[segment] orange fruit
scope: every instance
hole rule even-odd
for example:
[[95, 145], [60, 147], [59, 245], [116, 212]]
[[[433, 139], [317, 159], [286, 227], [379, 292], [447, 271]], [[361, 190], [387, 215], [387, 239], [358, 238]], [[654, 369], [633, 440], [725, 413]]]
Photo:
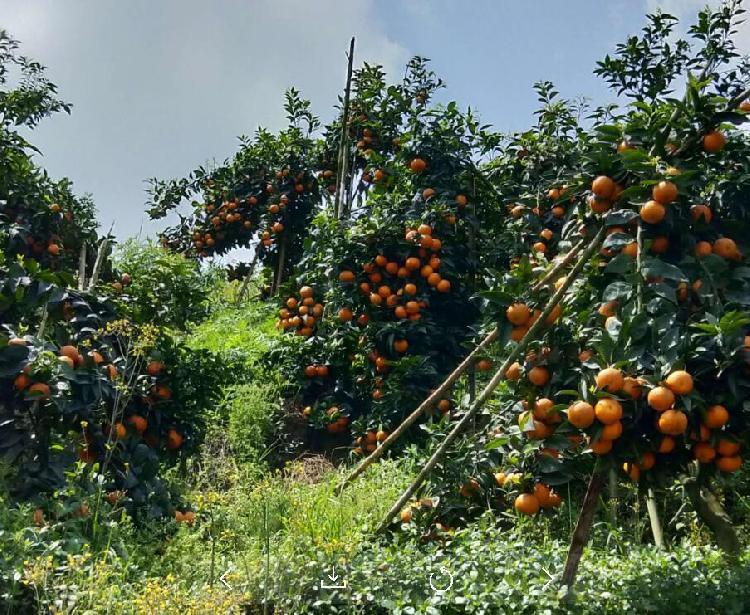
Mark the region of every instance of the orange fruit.
[[503, 487], [505, 483], [506, 479], [506, 473], [502, 472], [494, 473], [494, 477], [498, 486]]
[[450, 291], [451, 287], [451, 284], [449, 280], [445, 279], [441, 279], [437, 285], [437, 290], [442, 293], [446, 293]]
[[506, 379], [512, 381], [516, 381], [520, 379], [521, 375], [521, 366], [518, 362], [514, 362], [514, 363], [510, 365], [505, 375]]
[[665, 454], [669, 453], [673, 451], [676, 445], [675, 441], [672, 437], [668, 436], [664, 436], [660, 442], [659, 447], [657, 450], [660, 453]]
[[393, 345], [396, 352], [401, 353], [405, 353], [408, 348], [408, 341], [404, 339], [400, 339], [394, 341]]
[[592, 212], [598, 214], [602, 214], [609, 210], [611, 206], [611, 202], [607, 199], [603, 199], [595, 196], [596, 195], [590, 195], [587, 200], [589, 206]]
[[595, 417], [595, 411], [592, 405], [584, 401], [579, 401], [569, 406], [567, 413], [568, 421], [574, 426], [580, 429], [585, 429], [593, 424]]
[[593, 453], [597, 455], [604, 455], [610, 452], [613, 446], [613, 442], [610, 440], [600, 439], [596, 442], [589, 445]]
[[713, 245], [713, 252], [717, 255], [727, 260], [741, 260], [741, 254], [737, 246], [735, 241], [730, 238], [723, 237], [716, 240]]
[[624, 378], [621, 370], [613, 367], [602, 369], [596, 376], [596, 386], [601, 389], [611, 393], [615, 393], [621, 390], [624, 384]]
[[669, 435], [680, 435], [686, 431], [688, 422], [686, 414], [680, 410], [671, 409], [665, 411], [659, 416], [658, 423], [658, 429], [663, 433]]
[[154, 377], [159, 375], [162, 371], [164, 367], [163, 363], [154, 360], [149, 362], [147, 366], [147, 371], [148, 375]]
[[540, 508], [539, 500], [533, 494], [523, 493], [517, 496], [514, 502], [514, 507], [519, 513], [532, 516], [538, 512]]
[[716, 404], [709, 407], [705, 414], [703, 422], [705, 426], [711, 429], [718, 429], [727, 423], [730, 417], [728, 411], [724, 406]]
[[713, 130], [705, 134], [703, 138], [703, 147], [706, 152], [711, 153], [716, 153], [722, 150], [726, 144], [726, 137], [721, 132]]
[[492, 362], [487, 359], [480, 359], [476, 364], [476, 369], [481, 372], [485, 372], [490, 370], [492, 367]]
[[317, 377], [324, 378], [328, 376], [329, 374], [329, 369], [327, 365], [319, 365], [315, 367]]
[[409, 165], [410, 169], [413, 173], [420, 173], [424, 171], [427, 167], [427, 162], [420, 158], [415, 158], [411, 160]]
[[413, 516], [413, 511], [411, 507], [408, 507], [403, 509], [400, 513], [400, 519], [402, 523], [411, 523]]
[[675, 184], [669, 181], [662, 181], [653, 187], [652, 192], [652, 196], [653, 200], [663, 205], [673, 202], [678, 197], [678, 190]]
[[466, 196], [462, 194], [458, 194], [455, 198], [455, 200], [456, 204], [460, 207], [464, 207], [468, 204], [468, 200]]
[[343, 270], [345, 271], [341, 271], [338, 277], [339, 281], [346, 283], [350, 283], [355, 281], [356, 277], [353, 272], [348, 270]]
[[741, 447], [740, 443], [734, 440], [730, 439], [726, 437], [720, 437], [717, 446], [717, 451], [720, 455], [725, 456], [732, 456], [737, 455]]
[[696, 204], [691, 207], [691, 217], [694, 222], [702, 221], [707, 224], [711, 222], [712, 216], [712, 211], [707, 205], [703, 204]]
[[554, 402], [550, 399], [546, 398], [541, 398], [535, 401], [533, 412], [533, 416], [537, 419], [543, 421], [547, 420], [548, 416], [550, 412], [554, 406]]
[[148, 425], [148, 421], [144, 417], [137, 415], [132, 415], [128, 421], [138, 433], [142, 433], [147, 430]]
[[724, 472], [730, 473], [739, 470], [742, 464], [742, 458], [737, 455], [733, 456], [723, 456], [716, 460], [716, 465], [718, 469]]
[[662, 386], [658, 386], [649, 391], [647, 397], [647, 401], [650, 406], [659, 412], [663, 412], [672, 407], [675, 401], [675, 395], [669, 388]]
[[701, 463], [710, 463], [716, 456], [716, 450], [706, 442], [700, 442], [695, 444], [692, 451], [694, 458], [698, 460]]
[[625, 462], [622, 466], [623, 470], [630, 478], [632, 480], [637, 482], [640, 477], [640, 468], [638, 464], [630, 462]]
[[30, 385], [31, 381], [29, 377], [24, 373], [17, 376], [14, 380], [14, 386], [17, 391], [21, 391], [25, 389]]
[[514, 327], [511, 332], [510, 339], [516, 342], [520, 342], [528, 331], [528, 326], [522, 326], [520, 327]]
[[622, 389], [623, 394], [628, 396], [632, 399], [639, 399], [642, 395], [643, 390], [643, 386], [638, 378], [630, 377], [624, 377]]
[[616, 440], [621, 436], [623, 431], [623, 427], [621, 421], [617, 420], [618, 421], [605, 425], [601, 433], [600, 438], [608, 440]]
[[343, 322], [350, 322], [353, 318], [353, 314], [352, 310], [347, 307], [339, 309], [338, 316], [339, 320]]
[[619, 401], [609, 398], [599, 399], [594, 407], [596, 417], [601, 423], [608, 425], [620, 420], [622, 417], [623, 411], [622, 406]]
[[126, 427], [121, 423], [119, 423], [119, 422], [115, 424], [115, 429], [116, 437], [119, 439], [123, 439], [126, 437], [127, 433]]
[[592, 183], [591, 189], [594, 195], [603, 199], [610, 199], [613, 195], [615, 191], [615, 182], [608, 176], [601, 175], [595, 178]]
[[28, 389], [28, 393], [40, 398], [45, 398], [49, 397], [50, 393], [50, 389], [48, 385], [44, 383], [33, 383]]
[[657, 254], [663, 254], [667, 252], [669, 248], [669, 241], [667, 237], [663, 236], [657, 236], [652, 240], [650, 248], [651, 252]]
[[517, 326], [523, 325], [527, 323], [531, 314], [529, 307], [524, 303], [514, 303], [506, 309], [506, 318], [513, 324]]
[[656, 461], [656, 456], [651, 452], [649, 451], [644, 453], [640, 460], [639, 465], [643, 471], [647, 471], [651, 469], [655, 465]]
[[551, 503], [551, 491], [549, 487], [543, 483], [537, 482], [534, 486], [533, 494], [537, 499], [541, 508], [550, 508], [552, 504]]
[[550, 374], [547, 368], [539, 366], [536, 366], [531, 369], [528, 374], [528, 378], [530, 382], [536, 386], [543, 386], [548, 383], [550, 378]]
[[697, 256], [707, 256], [713, 253], [713, 248], [709, 241], [700, 241], [696, 243], [694, 250], [694, 254]]
[[647, 202], [641, 207], [640, 216], [643, 221], [650, 224], [656, 224], [662, 221], [666, 215], [666, 211], [663, 205], [653, 200]]
[[680, 395], [688, 395], [693, 389], [694, 385], [692, 377], [689, 373], [683, 370], [678, 370], [669, 374], [666, 380], [667, 387], [674, 393]]
[[184, 440], [182, 435], [173, 428], [167, 432], [167, 438], [166, 447], [171, 450], [175, 450], [181, 447]]

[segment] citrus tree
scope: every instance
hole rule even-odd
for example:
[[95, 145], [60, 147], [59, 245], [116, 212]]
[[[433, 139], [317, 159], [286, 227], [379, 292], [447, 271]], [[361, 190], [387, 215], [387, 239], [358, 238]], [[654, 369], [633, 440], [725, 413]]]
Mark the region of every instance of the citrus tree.
[[[48, 518], [87, 517], [89, 500], [106, 498], [109, 506], [122, 506], [154, 516], [171, 512], [170, 494], [159, 476], [163, 463], [172, 463], [197, 447], [203, 430], [197, 410], [215, 395], [211, 387], [216, 371], [209, 357], [186, 356], [185, 351], [153, 323], [126, 318], [119, 305], [128, 298], [129, 275], [116, 275], [104, 261], [107, 249], [85, 251], [99, 243], [91, 199], [75, 197], [67, 180], [53, 181], [30, 157], [36, 151], [21, 134], [21, 128], [33, 128], [42, 118], [69, 107], [55, 97], [55, 87], [46, 80], [41, 66], [17, 55], [17, 43], [3, 32], [0, 36], [0, 202], [0, 450], [3, 462], [4, 485], [16, 500], [36, 502], [39, 506], [35, 519], [40, 525]], [[186, 378], [186, 372], [194, 370], [201, 375]]]
[[250, 248], [272, 273], [272, 292], [287, 277], [301, 256], [304, 240], [315, 208], [321, 201], [319, 184], [314, 174], [319, 154], [316, 141], [310, 136], [319, 126], [319, 120], [309, 111], [309, 102], [301, 99], [297, 90], [291, 89], [286, 92], [285, 109], [290, 127], [276, 134], [260, 128], [253, 139], [242, 137], [240, 151], [230, 160], [212, 169], [201, 167], [184, 179], [168, 181], [152, 180], [149, 213], [153, 219], [161, 218], [187, 200], [191, 200], [192, 213], [185, 215], [178, 211], [179, 223], [161, 234], [162, 244], [181, 253], [201, 258], [224, 254], [235, 248]]
[[[527, 516], [560, 505], [568, 483], [590, 477], [564, 580], [571, 583], [605, 478], [636, 482], [644, 494], [681, 480], [695, 508], [725, 549], [736, 552], [739, 543], [710, 486], [740, 469], [748, 435], [748, 340], [750, 289], [747, 262], [747, 199], [750, 194], [747, 132], [736, 129], [748, 118], [748, 62], [737, 53], [731, 38], [743, 9], [731, 1], [715, 11], [702, 10], [688, 40], [669, 41], [676, 19], [666, 14], [651, 15], [641, 37], [633, 37], [596, 69], [630, 104], [591, 110], [590, 124], [579, 125], [575, 105], [559, 100], [549, 84], [539, 84], [543, 105], [536, 128], [509, 138], [504, 153], [484, 169], [507, 204], [505, 222], [516, 239], [512, 266], [484, 295], [487, 315], [499, 324], [504, 348], [523, 350], [521, 358], [497, 373], [505, 376], [480, 435], [461, 442], [452, 464], [444, 464], [426, 491], [446, 498], [439, 508], [414, 500], [401, 514], [409, 522], [417, 510], [428, 520], [464, 516], [466, 509], [508, 505]], [[676, 100], [670, 90], [684, 80], [687, 94]], [[658, 510], [650, 510], [658, 542]], [[538, 326], [543, 309], [548, 317]]]
[[[389, 86], [380, 67], [366, 65], [354, 73], [350, 116], [344, 113], [326, 129], [323, 151], [329, 166], [318, 171], [322, 180], [339, 177], [342, 188], [339, 207], [328, 207], [314, 219], [302, 258], [280, 304], [278, 325], [286, 334], [272, 357], [296, 384], [302, 413], [313, 427], [346, 440], [353, 431], [355, 454], [371, 451], [466, 354], [464, 347], [480, 314], [471, 298], [481, 284], [479, 243], [482, 239], [482, 226], [476, 210], [480, 201], [489, 213], [494, 193], [478, 182], [477, 160], [497, 142], [473, 114], [461, 112], [456, 104], [431, 105], [431, 99], [443, 83], [427, 68], [427, 60], [417, 57], [409, 63], [403, 82]], [[449, 415], [456, 402], [447, 396], [437, 405], [439, 414]], [[347, 159], [343, 170], [329, 161]], [[484, 360], [479, 369], [490, 367]]]

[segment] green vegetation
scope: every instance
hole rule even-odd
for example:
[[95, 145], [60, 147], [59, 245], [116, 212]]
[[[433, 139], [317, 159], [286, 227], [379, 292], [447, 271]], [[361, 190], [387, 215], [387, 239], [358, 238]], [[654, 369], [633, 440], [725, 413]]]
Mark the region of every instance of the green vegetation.
[[[185, 204], [191, 211], [156, 244], [132, 240], [116, 247], [96, 233], [93, 202], [75, 196], [68, 180], [53, 181], [32, 162], [33, 148], [18, 131], [66, 107], [39, 67], [18, 55], [14, 40], [0, 35], [0, 455], [0, 613], [364, 613], [746, 613], [750, 604], [750, 472], [742, 457], [750, 441], [750, 281], [747, 202], [750, 197], [750, 137], [740, 128], [750, 113], [750, 61], [739, 56], [732, 40], [740, 3], [702, 11], [687, 40], [672, 45], [674, 18], [651, 15], [643, 32], [598, 65], [597, 72], [630, 104], [593, 110], [561, 99], [551, 83], [536, 84], [541, 106], [531, 130], [499, 136], [455, 104], [431, 103], [442, 83], [422, 57], [410, 61], [403, 79], [392, 86], [377, 65], [354, 70], [350, 98], [322, 134], [308, 104], [292, 89], [287, 96], [288, 129], [243, 140], [238, 154], [213, 170], [199, 169], [183, 180], [152, 183], [150, 212], [156, 219]], [[229, 271], [199, 260], [240, 246], [254, 249], [253, 263]], [[353, 463], [388, 450], [383, 459], [352, 477]], [[475, 337], [491, 332], [486, 344], [467, 362]], [[412, 412], [412, 426], [396, 439], [398, 425]], [[686, 95], [680, 102], [670, 91], [684, 80]], [[7, 79], [10, 68], [23, 74], [19, 88]]]

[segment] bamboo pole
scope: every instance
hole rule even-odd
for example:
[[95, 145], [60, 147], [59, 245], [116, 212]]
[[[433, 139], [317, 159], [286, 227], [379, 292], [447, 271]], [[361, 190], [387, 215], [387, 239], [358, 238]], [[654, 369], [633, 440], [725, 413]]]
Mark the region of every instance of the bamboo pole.
[[342, 114], [341, 135], [338, 154], [338, 170], [336, 186], [336, 193], [334, 210], [337, 218], [339, 219], [343, 218], [344, 210], [342, 195], [347, 177], [348, 158], [346, 152], [348, 139], [349, 117], [349, 109], [353, 64], [355, 37], [351, 37], [348, 58], [347, 80], [345, 88]]
[[[499, 328], [493, 328], [477, 346], [448, 376], [439, 387], [432, 392], [387, 438], [345, 478], [336, 490], [337, 495], [341, 493], [345, 487], [367, 470], [371, 465], [385, 454], [386, 450], [402, 436], [417, 420], [425, 412], [438, 402], [465, 372], [474, 365], [475, 360], [487, 346], [496, 340], [500, 332]], [[585, 245], [585, 239], [574, 246], [559, 263], [552, 268], [531, 290], [532, 293], [537, 292], [556, 277], [573, 259]]]
[[545, 325], [545, 320], [559, 303], [585, 265], [598, 248], [604, 238], [606, 226], [602, 225], [597, 234], [582, 254], [574, 267], [561, 286], [551, 297], [541, 314], [518, 344], [513, 349], [501, 366], [481, 393], [462, 418], [449, 433], [421, 470], [415, 479], [402, 494], [385, 516], [377, 531], [382, 531], [389, 525], [394, 515], [402, 508], [447, 451], [449, 447], [493, 393], [495, 389], [504, 378], [509, 367], [521, 354], [525, 349], [530, 341], [534, 340]]

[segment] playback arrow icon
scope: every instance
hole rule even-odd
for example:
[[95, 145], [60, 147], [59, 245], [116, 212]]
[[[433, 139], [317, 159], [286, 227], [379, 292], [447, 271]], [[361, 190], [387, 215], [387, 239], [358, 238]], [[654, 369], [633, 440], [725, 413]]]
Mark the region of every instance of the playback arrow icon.
[[337, 575], [335, 570], [335, 566], [332, 565], [332, 570], [331, 574], [327, 575], [328, 579], [334, 584], [327, 584], [326, 580], [322, 580], [320, 585], [321, 589], [347, 589], [347, 580], [342, 578], [340, 586], [336, 583], [339, 579], [339, 575]]
[[220, 577], [220, 581], [226, 588], [231, 590], [232, 589], [231, 585], [227, 582], [226, 578], [230, 571], [228, 568]]

